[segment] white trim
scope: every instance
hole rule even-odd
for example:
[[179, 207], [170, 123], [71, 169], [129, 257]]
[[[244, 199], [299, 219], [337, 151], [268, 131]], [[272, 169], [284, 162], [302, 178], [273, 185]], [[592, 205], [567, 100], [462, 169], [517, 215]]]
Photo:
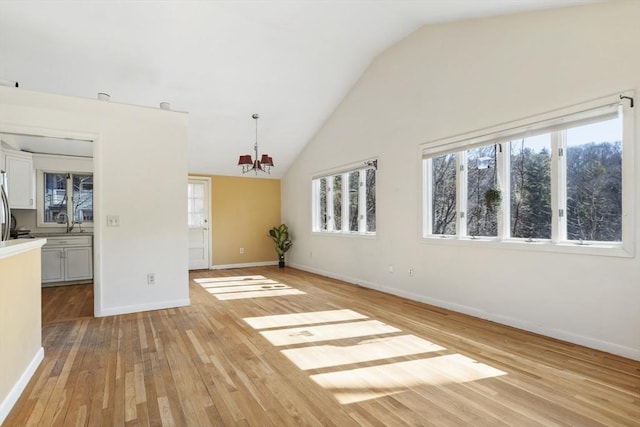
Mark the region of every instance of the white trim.
[[105, 309], [96, 310], [95, 317], [102, 317], [125, 314], [136, 313], [140, 312], [173, 308], [188, 306], [191, 304], [189, 298], [181, 299], [174, 300], [132, 305], [116, 307], [113, 307]]
[[354, 232], [332, 231], [312, 231], [312, 236], [338, 237], [356, 238], [373, 239], [377, 239], [377, 232], [358, 232], [352, 231]]
[[0, 259], [8, 258], [31, 250], [40, 248], [46, 243], [46, 239], [39, 238], [37, 239], [19, 239], [11, 240], [0, 242]]
[[360, 280], [352, 277], [341, 275], [299, 264], [291, 264], [291, 267], [328, 277], [393, 295], [460, 313], [520, 329], [567, 342], [618, 355], [640, 361], [640, 349], [624, 346], [614, 343], [597, 339], [556, 328], [550, 328], [516, 318], [488, 312], [472, 307], [432, 298], [397, 288], [382, 285], [372, 282]]
[[233, 264], [215, 265], [210, 266], [210, 270], [226, 269], [245, 268], [252, 267], [271, 266], [278, 265], [279, 261], [268, 261], [264, 262], [242, 263]]
[[626, 249], [622, 244], [618, 242], [610, 244], [606, 242], [589, 242], [582, 244], [572, 241], [554, 242], [551, 240], [534, 240], [530, 242], [525, 239], [506, 239], [500, 240], [494, 237], [479, 237], [473, 238], [469, 237], [447, 236], [443, 237], [436, 235], [432, 235], [427, 237], [422, 238], [420, 242], [424, 244], [431, 244], [475, 247], [511, 250], [516, 250], [546, 252], [586, 255], [608, 256], [612, 257], [633, 258], [634, 254]]
[[40, 364], [44, 358], [44, 351], [43, 347], [40, 347], [30, 362], [27, 366], [18, 380], [12, 387], [8, 394], [0, 404], [0, 426], [2, 424], [21, 395]]

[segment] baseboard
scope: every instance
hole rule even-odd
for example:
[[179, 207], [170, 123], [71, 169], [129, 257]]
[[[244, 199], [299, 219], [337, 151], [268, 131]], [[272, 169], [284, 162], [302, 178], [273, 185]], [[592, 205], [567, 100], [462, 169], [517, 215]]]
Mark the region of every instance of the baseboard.
[[536, 324], [517, 318], [492, 313], [469, 306], [454, 303], [429, 297], [400, 289], [381, 285], [377, 283], [362, 280], [299, 264], [290, 264], [291, 267], [354, 284], [401, 297], [476, 317], [564, 341], [640, 361], [640, 349], [631, 348], [614, 343], [572, 333], [561, 329], [551, 328]]
[[143, 304], [115, 307], [98, 310], [95, 314], [95, 317], [104, 317], [108, 316], [133, 313], [156, 310], [188, 306], [190, 305], [190, 298], [181, 299]]
[[213, 265], [209, 268], [210, 270], [225, 269], [246, 268], [250, 267], [254, 267], [269, 266], [278, 265], [278, 261], [268, 261], [264, 262], [244, 263], [231, 264], [217, 265]]
[[38, 367], [44, 358], [44, 351], [43, 347], [40, 347], [18, 380], [11, 389], [7, 396], [3, 400], [0, 404], [0, 426], [2, 424], [19, 398]]

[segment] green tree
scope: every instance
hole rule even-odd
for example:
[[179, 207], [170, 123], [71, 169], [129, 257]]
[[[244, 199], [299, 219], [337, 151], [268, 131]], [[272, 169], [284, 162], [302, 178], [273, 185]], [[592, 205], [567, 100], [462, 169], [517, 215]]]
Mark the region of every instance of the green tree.
[[453, 235], [456, 233], [455, 227], [456, 213], [456, 155], [453, 153], [431, 159], [432, 165], [432, 234]]
[[567, 147], [567, 228], [568, 240], [622, 241], [622, 151], [621, 142], [613, 142], [591, 143]]
[[523, 238], [542, 238], [547, 239], [551, 237], [551, 157], [546, 147], [537, 152], [526, 146], [524, 138], [519, 142], [512, 142], [511, 151], [511, 236]]

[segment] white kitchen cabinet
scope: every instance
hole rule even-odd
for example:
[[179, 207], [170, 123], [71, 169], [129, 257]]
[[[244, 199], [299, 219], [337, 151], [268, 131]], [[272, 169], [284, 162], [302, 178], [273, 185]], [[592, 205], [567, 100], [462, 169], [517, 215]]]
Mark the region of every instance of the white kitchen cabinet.
[[93, 279], [93, 272], [92, 265], [93, 261], [92, 240], [92, 236], [67, 236], [63, 237], [48, 237], [47, 242], [42, 249], [42, 283], [50, 285], [68, 284], [89, 281]]
[[41, 250], [42, 274], [42, 283], [53, 282], [59, 282], [64, 281], [64, 248], [46, 248], [46, 246]]
[[5, 160], [5, 168], [7, 175], [7, 192], [10, 208], [15, 209], [36, 209], [35, 198], [35, 183], [32, 154], [13, 150], [6, 150], [4, 154]]

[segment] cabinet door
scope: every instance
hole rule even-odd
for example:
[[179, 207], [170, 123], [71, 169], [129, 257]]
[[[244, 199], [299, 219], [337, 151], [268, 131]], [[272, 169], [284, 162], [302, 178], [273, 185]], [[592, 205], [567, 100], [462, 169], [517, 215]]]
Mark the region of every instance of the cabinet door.
[[49, 249], [43, 248], [41, 252], [41, 267], [42, 283], [64, 281], [64, 249]]
[[68, 248], [64, 249], [65, 253], [65, 280], [71, 280], [90, 279], [93, 277], [92, 272], [92, 248], [88, 247], [79, 247], [77, 248]]
[[25, 209], [35, 209], [33, 166], [32, 160], [29, 156], [17, 155], [6, 153], [5, 157], [7, 177], [7, 191], [9, 200], [10, 208]]

